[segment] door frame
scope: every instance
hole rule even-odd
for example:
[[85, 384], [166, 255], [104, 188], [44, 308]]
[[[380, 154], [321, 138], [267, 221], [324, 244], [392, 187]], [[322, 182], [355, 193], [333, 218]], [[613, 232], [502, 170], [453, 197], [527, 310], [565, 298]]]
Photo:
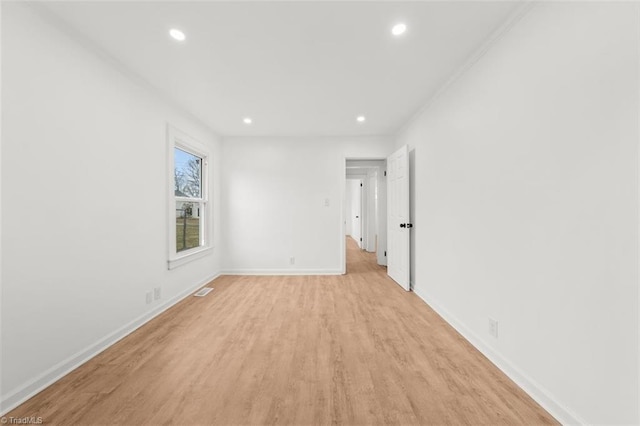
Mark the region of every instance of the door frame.
[[[360, 184], [358, 191], [359, 191], [359, 206], [360, 206], [358, 214], [359, 222], [358, 220], [359, 226], [358, 234], [361, 241], [356, 240], [361, 249], [366, 240], [365, 237], [364, 232], [366, 224], [365, 223], [365, 216], [363, 213], [363, 207], [368, 202], [364, 193], [364, 179], [363, 175], [355, 175], [346, 178], [346, 182], [348, 185], [349, 181], [359, 182]], [[353, 221], [354, 217], [348, 217], [345, 213], [345, 221], [343, 222], [345, 229], [349, 220]], [[354, 230], [352, 225], [352, 233], [351, 235], [353, 238]], [[345, 207], [346, 205], [346, 196], [347, 194], [345, 190]], [[353, 214], [353, 203], [351, 204], [352, 212]], [[346, 229], [344, 234], [346, 235]]]
[[[340, 175], [341, 197], [340, 210], [341, 226], [339, 227], [340, 237], [340, 250], [342, 270], [342, 275], [346, 274], [346, 222], [345, 208], [346, 204], [346, 184], [347, 178], [346, 174], [347, 166], [347, 161], [386, 161], [388, 157], [352, 157], [342, 156], [340, 160]], [[387, 209], [387, 200], [385, 199], [384, 206], [380, 205], [377, 207], [380, 209]], [[361, 219], [361, 223], [363, 223], [362, 218]]]

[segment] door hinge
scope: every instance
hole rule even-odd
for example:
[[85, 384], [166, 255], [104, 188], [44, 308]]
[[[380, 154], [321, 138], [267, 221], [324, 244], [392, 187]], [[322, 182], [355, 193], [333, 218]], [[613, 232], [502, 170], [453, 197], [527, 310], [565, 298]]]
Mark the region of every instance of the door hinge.
[[384, 176], [387, 176], [387, 171], [384, 171]]
[[363, 240], [361, 237], [360, 239], [361, 243]]
[[386, 257], [387, 256], [387, 252], [385, 250], [384, 252], [384, 256]]
[[363, 185], [364, 184], [360, 183], [360, 186], [363, 187]]

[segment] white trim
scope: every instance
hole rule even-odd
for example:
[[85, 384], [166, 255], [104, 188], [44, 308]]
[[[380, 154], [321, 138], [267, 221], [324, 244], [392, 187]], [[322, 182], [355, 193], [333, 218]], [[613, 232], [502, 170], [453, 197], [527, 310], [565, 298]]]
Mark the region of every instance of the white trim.
[[210, 251], [212, 252], [213, 248], [211, 245], [206, 247], [199, 247], [182, 252], [176, 257], [168, 260], [168, 269], [171, 270], [190, 262], [201, 258], [207, 255], [211, 254]]
[[526, 393], [561, 423], [564, 425], [583, 424], [588, 424], [577, 416], [578, 415], [562, 405], [552, 394], [525, 373], [515, 366], [501, 354], [495, 350], [481, 338], [467, 327], [437, 301], [414, 289], [413, 292], [479, 351], [491, 362], [514, 382]]
[[[638, 297], [636, 309], [640, 311], [640, 149], [637, 150], [636, 169], [635, 168], [636, 178], [635, 180], [637, 185], [636, 191], [637, 195], [636, 206], [637, 225], [636, 232], [636, 255], [637, 259], [636, 272], [636, 285], [638, 289]], [[640, 423], [640, 371], [639, 371], [636, 378], [637, 382], [638, 408], [637, 419]], [[640, 365], [640, 315], [638, 315], [637, 323], [638, 355], [638, 365]], [[637, 50], [638, 69], [640, 69], [640, 47]], [[638, 116], [638, 135], [640, 135], [640, 112], [637, 112]], [[638, 90], [636, 108], [640, 105], [640, 92]], [[636, 19], [640, 19], [640, 11], [638, 9]], [[637, 40], [640, 40], [640, 30], [636, 35]], [[640, 140], [638, 145], [640, 148]]]
[[[210, 202], [210, 170], [211, 156], [209, 148], [204, 144], [167, 122], [167, 186], [168, 199], [167, 204], [167, 224], [168, 230], [167, 253], [167, 265], [170, 270], [200, 258], [213, 247], [213, 209]], [[202, 158], [201, 171], [201, 198], [181, 197], [175, 197], [174, 166], [174, 152], [176, 148]], [[176, 252], [176, 230], [175, 225], [176, 221], [175, 204], [178, 201], [193, 202], [201, 205], [203, 211], [201, 215], [200, 237], [201, 245], [192, 249]]]
[[344, 275], [341, 269], [326, 269], [322, 270], [310, 269], [287, 270], [277, 269], [232, 269], [228, 270], [223, 270], [220, 275], [238, 275], [257, 276], [261, 275], [270, 276], [297, 276], [320, 275]]
[[3, 396], [0, 402], [0, 416], [4, 415], [85, 363], [144, 325], [182, 300], [204, 285], [218, 278], [222, 274], [216, 273], [199, 281], [171, 299], [145, 313], [118, 329], [52, 367], [24, 385]]
[[346, 170], [347, 158], [343, 155], [340, 159], [340, 168], [341, 172], [340, 181], [340, 191], [341, 197], [340, 210], [341, 226], [339, 227], [340, 231], [340, 239], [341, 273], [342, 275], [346, 274], [346, 242], [345, 238], [346, 230], [346, 216], [345, 212], [346, 204]]
[[204, 203], [208, 201], [202, 198], [194, 198], [188, 197], [174, 196], [174, 200], [177, 202], [183, 202], [200, 203]]
[[[0, 169], [0, 236], [2, 234], [2, 198], [2, 174]], [[6, 329], [2, 325], [2, 315], [0, 315], [0, 343], [5, 341], [2, 336], [2, 330]], [[0, 350], [0, 379], [2, 376], [2, 371], [5, 365], [2, 359], [2, 350]], [[0, 168], [2, 164], [1, 158], [2, 146], [1, 140], [3, 134], [1, 130], [2, 125], [0, 122]], [[0, 271], [2, 271], [2, 239], [0, 237]], [[3, 285], [2, 282], [2, 278], [3, 274], [0, 273], [0, 297], [1, 299]], [[2, 56], [0, 53], [0, 81], [2, 81], [1, 76], [2, 64]], [[2, 22], [2, 3], [0, 0], [0, 22]], [[0, 117], [2, 117], [2, 102], [0, 102]], [[0, 99], [2, 99], [1, 95], [2, 89], [0, 83]], [[0, 412], [3, 405], [0, 399]], [[0, 40], [1, 36], [2, 31], [0, 31]], [[0, 46], [2, 46], [1, 39], [0, 41]], [[5, 177], [4, 181], [7, 181]], [[2, 306], [1, 302], [0, 306]]]
[[[340, 239], [341, 249], [341, 262], [343, 275], [347, 273], [346, 266], [346, 216], [345, 212], [346, 204], [346, 185], [348, 179], [362, 179], [368, 182], [368, 173], [362, 174], [356, 174], [347, 176], [346, 172], [347, 168], [347, 162], [360, 162], [364, 163], [369, 162], [387, 162], [387, 157], [352, 157], [342, 156], [340, 169], [341, 171], [340, 179], [341, 183], [341, 204], [340, 208], [341, 214], [341, 224], [340, 229], [341, 235]], [[371, 164], [364, 167], [368, 169], [377, 168], [379, 173], [385, 172], [386, 167], [380, 167], [379, 164]], [[376, 252], [376, 263], [382, 266], [386, 266], [386, 257], [384, 264], [378, 263], [378, 255]], [[377, 250], [387, 251], [386, 242], [384, 247], [377, 247]], [[388, 198], [385, 197], [385, 205], [378, 208], [387, 208]], [[386, 221], [384, 226], [386, 227]]]

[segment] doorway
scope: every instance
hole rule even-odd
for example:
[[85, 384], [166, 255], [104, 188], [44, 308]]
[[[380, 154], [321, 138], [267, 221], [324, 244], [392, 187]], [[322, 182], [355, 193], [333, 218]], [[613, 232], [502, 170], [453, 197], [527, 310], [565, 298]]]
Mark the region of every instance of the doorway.
[[346, 194], [345, 211], [345, 220], [346, 236], [351, 237], [356, 243], [360, 249], [366, 248], [363, 239], [363, 231], [362, 208], [364, 195], [363, 192], [363, 180], [359, 177], [356, 178], [347, 176], [345, 194]]
[[[343, 238], [352, 238], [361, 250], [376, 254], [377, 264], [386, 266], [387, 224], [386, 218], [387, 214], [386, 181], [386, 159], [345, 159], [344, 209]], [[343, 264], [346, 272], [346, 244], [343, 250]]]

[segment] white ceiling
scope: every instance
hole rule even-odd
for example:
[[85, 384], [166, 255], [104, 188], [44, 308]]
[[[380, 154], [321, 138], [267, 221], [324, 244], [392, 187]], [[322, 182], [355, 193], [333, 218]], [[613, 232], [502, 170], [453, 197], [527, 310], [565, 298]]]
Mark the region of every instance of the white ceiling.
[[[51, 2], [46, 7], [70, 26], [219, 133], [233, 136], [272, 135], [389, 135], [395, 133], [519, 6], [518, 2], [158, 2]], [[408, 30], [402, 37], [394, 38], [390, 33], [391, 26], [400, 21], [406, 22]], [[183, 30], [188, 39], [180, 44], [169, 37], [168, 30], [173, 27]], [[241, 122], [244, 116], [251, 116], [254, 123], [250, 127]], [[366, 123], [356, 123], [356, 116], [362, 114], [367, 118]]]

